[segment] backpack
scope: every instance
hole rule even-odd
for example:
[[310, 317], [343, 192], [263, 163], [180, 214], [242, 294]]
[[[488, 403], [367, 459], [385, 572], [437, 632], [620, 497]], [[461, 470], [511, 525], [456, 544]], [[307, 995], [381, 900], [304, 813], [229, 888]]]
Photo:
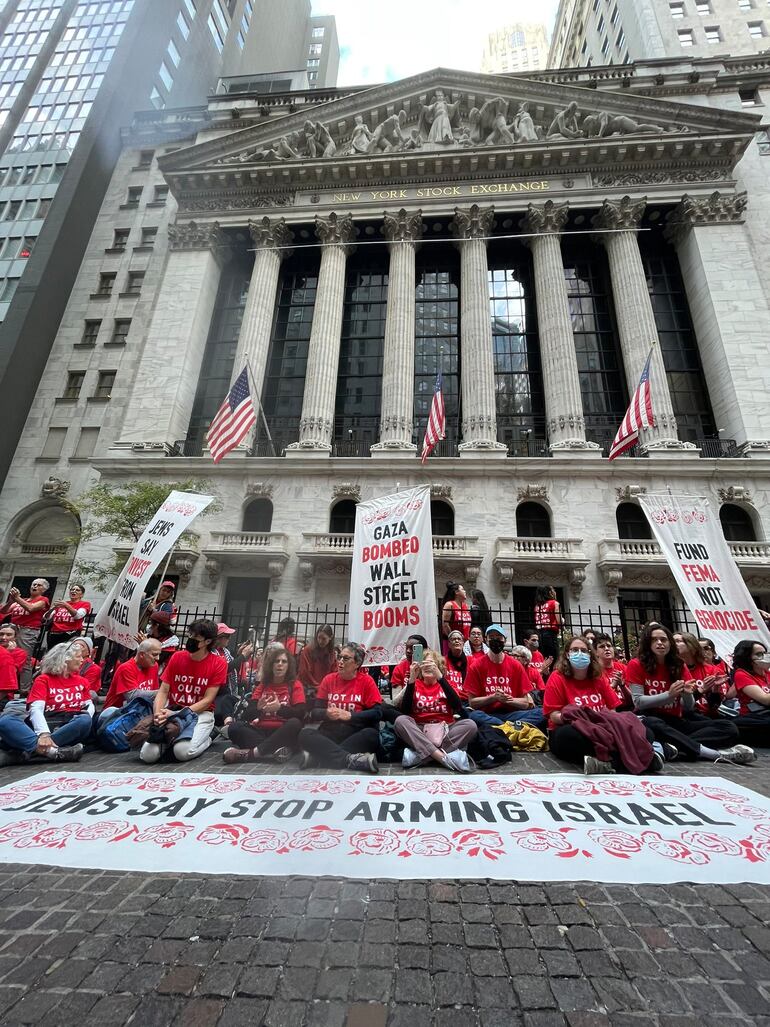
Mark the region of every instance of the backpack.
[[512, 751], [511, 746], [504, 734], [489, 724], [477, 723], [478, 733], [468, 746], [468, 753], [476, 763], [479, 769], [486, 769], [504, 764], [512, 760]]
[[153, 703], [145, 698], [139, 697], [130, 701], [126, 706], [107, 722], [98, 726], [97, 731], [97, 743], [103, 751], [114, 753], [121, 753], [130, 751], [131, 747], [127, 739], [127, 734], [144, 718], [151, 714]]
[[389, 762], [393, 763], [400, 762], [403, 756], [404, 748], [404, 742], [396, 733], [392, 724], [387, 722], [381, 722], [379, 729], [379, 755], [383, 762]]

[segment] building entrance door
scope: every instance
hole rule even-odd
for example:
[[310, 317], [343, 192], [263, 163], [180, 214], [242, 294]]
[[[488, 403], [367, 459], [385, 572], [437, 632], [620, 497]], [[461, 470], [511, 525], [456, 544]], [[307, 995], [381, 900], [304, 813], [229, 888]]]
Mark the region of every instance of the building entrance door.
[[223, 615], [226, 623], [237, 630], [239, 642], [246, 641], [249, 628], [254, 628], [258, 639], [261, 639], [265, 625], [265, 618], [268, 602], [270, 583], [269, 578], [240, 577], [229, 577], [226, 585]]

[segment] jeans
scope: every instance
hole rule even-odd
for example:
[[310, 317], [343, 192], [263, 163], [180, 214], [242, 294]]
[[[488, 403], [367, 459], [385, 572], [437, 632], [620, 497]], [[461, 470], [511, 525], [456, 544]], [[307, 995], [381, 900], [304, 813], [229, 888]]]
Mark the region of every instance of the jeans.
[[[214, 726], [214, 716], [213, 712], [208, 711], [197, 714], [197, 721], [193, 733], [192, 738], [175, 742], [172, 747], [174, 757], [182, 763], [196, 758], [206, 751], [212, 742], [211, 733]], [[145, 763], [151, 764], [159, 761], [164, 750], [167, 746], [157, 743], [145, 742], [140, 749], [140, 760]]]
[[[0, 716], [0, 741], [5, 748], [28, 753], [34, 753], [38, 743], [38, 736], [25, 719], [9, 714]], [[50, 734], [56, 747], [70, 746], [87, 740], [92, 730], [92, 717], [87, 714], [77, 714], [68, 722], [53, 730]]]
[[520, 710], [515, 710], [508, 712], [500, 711], [494, 715], [489, 714], [482, 710], [476, 709], [470, 711], [470, 719], [477, 724], [486, 724], [494, 726], [499, 726], [506, 722], [520, 721], [545, 731], [546, 718], [541, 707], [535, 707], [530, 709]]

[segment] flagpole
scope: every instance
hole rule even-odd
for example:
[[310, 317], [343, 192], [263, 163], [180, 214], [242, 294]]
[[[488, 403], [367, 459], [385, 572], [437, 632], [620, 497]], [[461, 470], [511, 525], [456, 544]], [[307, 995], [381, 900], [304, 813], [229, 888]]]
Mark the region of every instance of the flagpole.
[[262, 404], [256, 388], [254, 375], [247, 357], [245, 362], [252, 388], [252, 394], [258, 407], [273, 456], [277, 455]]

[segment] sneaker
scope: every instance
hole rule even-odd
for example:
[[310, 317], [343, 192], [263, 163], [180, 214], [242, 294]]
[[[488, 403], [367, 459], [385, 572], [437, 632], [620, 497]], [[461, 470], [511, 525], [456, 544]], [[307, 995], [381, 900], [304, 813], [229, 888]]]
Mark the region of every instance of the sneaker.
[[476, 768], [476, 764], [468, 754], [462, 750], [454, 750], [446, 754], [443, 765], [456, 772], [463, 773], [472, 773]]
[[665, 765], [663, 757], [658, 752], [654, 752], [652, 761], [647, 771], [652, 774], [657, 774], [662, 772]]
[[601, 761], [592, 756], [584, 756], [583, 772], [587, 775], [614, 774], [615, 770], [610, 762]]
[[218, 736], [224, 739], [229, 741], [229, 724], [224, 724], [216, 729]]
[[234, 747], [228, 747], [223, 754], [223, 762], [228, 765], [232, 765], [242, 763], [253, 762], [253, 751], [250, 749], [242, 749]]
[[299, 766], [299, 770], [306, 770], [317, 766], [315, 759], [308, 751], [303, 750], [300, 755]]
[[84, 746], [81, 742], [71, 746], [67, 746], [49, 749], [45, 756], [50, 760], [60, 762], [79, 761], [83, 754], [84, 750]]
[[273, 754], [273, 759], [278, 763], [286, 763], [291, 759], [293, 754], [291, 749], [287, 747], [278, 747]]
[[662, 745], [664, 758], [666, 762], [671, 762], [675, 760], [679, 757], [679, 750], [673, 743], [664, 742]]
[[739, 744], [728, 749], [719, 751], [719, 756], [715, 763], [724, 762], [728, 762], [737, 765], [744, 765], [749, 764], [755, 761], [757, 757], [753, 749], [745, 745]]
[[418, 766], [423, 762], [422, 757], [415, 751], [405, 746], [402, 759], [402, 767], [407, 769]]
[[373, 774], [379, 773], [379, 766], [376, 756], [372, 753], [353, 753], [348, 756], [347, 761], [347, 769], [359, 772], [367, 772]]

